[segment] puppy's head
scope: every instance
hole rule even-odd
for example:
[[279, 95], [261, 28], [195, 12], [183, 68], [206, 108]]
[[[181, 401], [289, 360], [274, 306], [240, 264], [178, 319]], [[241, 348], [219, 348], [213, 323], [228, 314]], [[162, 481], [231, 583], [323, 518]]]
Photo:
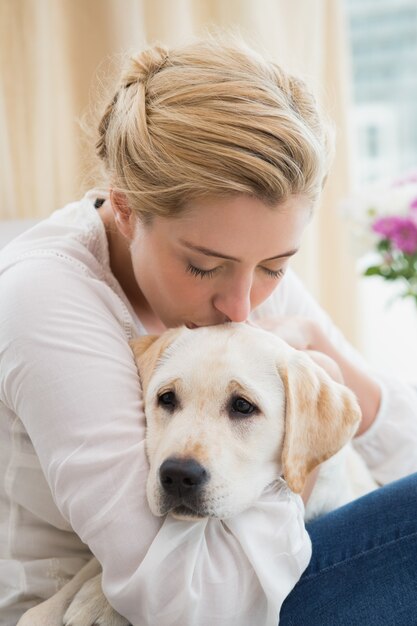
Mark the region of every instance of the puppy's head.
[[169, 331], [158, 337], [142, 337], [131, 343], [136, 360], [143, 388], [147, 426], [147, 450], [150, 466], [147, 490], [149, 505], [155, 516], [170, 512], [178, 518], [187, 519], [211, 516], [222, 518], [231, 517], [253, 504], [268, 484], [283, 474], [291, 490], [302, 492], [307, 474], [317, 465], [336, 453], [353, 435], [360, 420], [359, 408], [353, 394], [345, 387], [335, 382], [306, 355], [291, 348], [283, 341], [264, 331], [244, 324], [228, 324], [221, 326], [191, 330], [184, 328]]

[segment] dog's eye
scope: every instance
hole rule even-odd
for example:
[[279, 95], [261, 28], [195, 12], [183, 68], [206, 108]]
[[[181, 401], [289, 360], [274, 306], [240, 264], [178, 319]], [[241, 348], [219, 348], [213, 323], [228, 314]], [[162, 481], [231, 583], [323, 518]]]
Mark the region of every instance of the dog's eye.
[[167, 391], [158, 396], [158, 404], [170, 410], [173, 410], [177, 405], [177, 400], [174, 392], [172, 391]]
[[242, 397], [235, 397], [232, 401], [231, 406], [233, 413], [239, 413], [245, 415], [250, 415], [256, 411], [257, 411], [257, 407]]

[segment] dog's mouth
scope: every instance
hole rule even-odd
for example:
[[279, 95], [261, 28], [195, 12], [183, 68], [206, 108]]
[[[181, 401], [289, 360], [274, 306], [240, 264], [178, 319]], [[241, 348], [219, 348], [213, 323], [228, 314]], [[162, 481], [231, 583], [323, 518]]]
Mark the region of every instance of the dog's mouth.
[[180, 505], [173, 507], [170, 511], [171, 514], [178, 519], [192, 520], [203, 519], [208, 516], [189, 507], [184, 504], [180, 504]]
[[183, 519], [194, 520], [203, 519], [209, 516], [202, 500], [195, 498], [175, 498], [165, 495], [160, 502], [161, 513], [164, 515], [169, 513], [174, 517], [178, 519]]

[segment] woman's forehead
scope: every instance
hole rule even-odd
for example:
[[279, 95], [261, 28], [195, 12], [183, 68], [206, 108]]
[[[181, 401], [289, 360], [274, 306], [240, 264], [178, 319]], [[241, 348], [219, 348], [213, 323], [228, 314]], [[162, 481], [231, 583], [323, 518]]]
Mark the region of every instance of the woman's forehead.
[[263, 259], [272, 259], [277, 257], [290, 256], [298, 249], [302, 234], [311, 214], [311, 202], [304, 197], [293, 197], [275, 207], [268, 206], [258, 199], [244, 196], [231, 199], [206, 199], [197, 201], [177, 218], [156, 218], [152, 224], [159, 235], [168, 238], [184, 248], [200, 254], [239, 261], [246, 246], [250, 243], [251, 249], [258, 248], [263, 252]]

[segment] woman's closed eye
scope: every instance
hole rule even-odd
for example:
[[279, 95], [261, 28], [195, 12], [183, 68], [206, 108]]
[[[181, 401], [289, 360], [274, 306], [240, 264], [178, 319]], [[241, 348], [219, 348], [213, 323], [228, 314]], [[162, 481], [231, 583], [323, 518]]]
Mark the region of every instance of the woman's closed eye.
[[262, 267], [262, 269], [268, 276], [272, 278], [277, 279], [283, 276], [285, 272], [285, 268], [281, 268], [277, 270], [272, 270], [268, 268]]
[[188, 264], [187, 268], [187, 272], [191, 273], [194, 276], [202, 278], [206, 277], [209, 278], [213, 277], [216, 272], [220, 269], [220, 266], [209, 270], [205, 270], [198, 268], [192, 264]]
[[[193, 265], [189, 263], [187, 267], [187, 271], [194, 276], [202, 278], [212, 278], [221, 268], [221, 266], [216, 267], [209, 270], [204, 270]], [[277, 270], [273, 270], [269, 268], [263, 267], [259, 267], [269, 278], [277, 279], [283, 276], [285, 272], [285, 268], [281, 268]]]

